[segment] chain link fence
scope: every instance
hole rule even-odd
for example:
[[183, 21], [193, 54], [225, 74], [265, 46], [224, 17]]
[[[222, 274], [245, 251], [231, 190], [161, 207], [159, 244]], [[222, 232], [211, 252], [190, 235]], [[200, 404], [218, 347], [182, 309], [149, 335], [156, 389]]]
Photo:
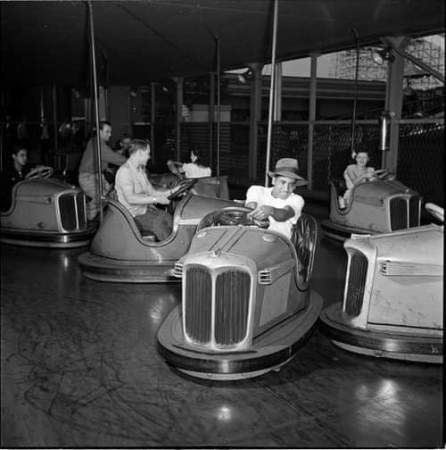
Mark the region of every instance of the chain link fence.
[[[402, 123], [400, 127], [397, 176], [400, 181], [419, 192], [426, 201], [430, 201], [443, 205], [444, 200], [443, 185], [444, 161], [444, 122], [440, 120], [435, 123], [420, 122]], [[255, 181], [249, 178], [249, 122], [225, 122], [220, 125], [220, 140], [219, 167], [221, 175], [228, 175], [229, 183], [242, 186], [255, 183], [264, 184], [267, 134], [267, 124], [263, 122], [258, 123], [257, 175]], [[347, 165], [353, 163], [351, 156], [351, 145], [352, 133], [351, 124], [346, 121], [327, 121], [321, 123], [315, 122], [313, 134], [312, 171], [313, 190], [328, 194], [328, 182], [330, 178], [342, 177], [343, 171]], [[300, 174], [307, 179], [308, 137], [309, 127], [307, 122], [291, 123], [284, 122], [273, 124], [270, 165], [271, 169], [279, 158], [289, 157], [298, 159]], [[210, 151], [210, 127], [208, 123], [182, 123], [181, 128], [181, 161], [189, 160], [189, 151], [194, 148], [200, 150], [204, 164], [212, 164], [213, 174], [217, 169], [217, 132], [215, 123], [212, 130], [212, 155]], [[381, 168], [382, 153], [379, 149], [380, 133], [378, 121], [357, 121], [354, 136], [354, 150], [368, 151], [370, 158], [369, 166]], [[165, 146], [158, 142], [157, 148], [162, 149], [157, 156], [157, 161], [164, 163], [168, 159], [176, 156], [174, 135], [164, 133], [169, 139]]]

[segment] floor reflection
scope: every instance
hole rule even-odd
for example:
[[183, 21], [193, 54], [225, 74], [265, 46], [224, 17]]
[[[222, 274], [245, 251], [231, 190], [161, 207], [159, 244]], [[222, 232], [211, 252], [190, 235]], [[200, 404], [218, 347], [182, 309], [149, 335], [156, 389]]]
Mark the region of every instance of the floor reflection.
[[[440, 367], [372, 359], [348, 353], [331, 345], [323, 335], [317, 331], [291, 362], [278, 373], [273, 372], [257, 379], [223, 383], [191, 379], [170, 368], [158, 354], [155, 342], [156, 331], [166, 316], [181, 300], [180, 285], [102, 283], [84, 279], [76, 261], [81, 250], [60, 251], [3, 246], [2, 253], [2, 445], [13, 447], [104, 447], [149, 446], [178, 447], [190, 446], [271, 447], [296, 447], [409, 446], [439, 447], [442, 439], [442, 373]], [[314, 276], [316, 287], [329, 304], [342, 296], [346, 258], [342, 247], [323, 243], [316, 261]]]

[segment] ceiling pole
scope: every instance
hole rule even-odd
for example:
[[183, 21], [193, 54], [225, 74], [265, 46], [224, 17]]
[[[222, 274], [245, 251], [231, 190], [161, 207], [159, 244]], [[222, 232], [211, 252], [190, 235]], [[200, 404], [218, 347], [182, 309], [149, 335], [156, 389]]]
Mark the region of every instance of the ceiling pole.
[[275, 92], [274, 93], [273, 122], [280, 122], [282, 119], [282, 64], [283, 63], [279, 62], [274, 65], [275, 76], [274, 77], [274, 88]]
[[308, 138], [307, 161], [307, 170], [308, 190], [311, 190], [313, 186], [313, 154], [314, 132], [314, 126], [316, 118], [317, 83], [317, 69], [318, 53], [311, 53], [310, 78], [309, 107]]
[[58, 133], [57, 112], [57, 86], [53, 83], [52, 90], [52, 96], [53, 118], [53, 123], [54, 131], [53, 129], [54, 141], [54, 151], [58, 152]]
[[269, 178], [268, 177], [271, 153], [272, 124], [273, 114], [274, 98], [275, 74], [276, 52], [277, 31], [278, 11], [278, 0], [274, 0], [273, 32], [272, 48], [271, 69], [270, 89], [269, 98], [268, 124], [267, 135], [266, 161], [265, 166], [265, 187], [268, 187]]
[[[389, 133], [389, 150], [382, 152], [382, 167], [396, 174], [397, 173], [399, 134], [399, 120], [401, 119], [403, 100], [404, 61], [404, 57], [397, 51], [392, 51], [394, 58], [388, 62], [388, 75], [386, 87], [386, 102], [385, 109], [388, 113], [390, 118]], [[393, 43], [393, 50], [398, 49], [403, 51], [408, 42], [405, 37], [386, 38]]]
[[215, 109], [215, 75], [212, 71], [209, 74], [209, 166], [212, 167], [213, 165], [213, 148], [214, 132], [213, 127], [214, 129]]
[[252, 70], [253, 76], [251, 83], [250, 100], [250, 113], [249, 146], [248, 173], [250, 180], [257, 180], [258, 134], [258, 124], [261, 119], [262, 95], [262, 77], [261, 72], [263, 65], [259, 63], [253, 63], [248, 66]]
[[351, 129], [351, 133], [350, 154], [353, 159], [356, 152], [355, 145], [355, 138], [356, 116], [357, 107], [358, 89], [359, 65], [360, 54], [359, 41], [358, 31], [354, 28], [352, 29], [355, 39], [356, 50], [355, 73], [354, 96], [352, 118]]
[[152, 161], [154, 164], [156, 160], [155, 143], [155, 132], [156, 110], [156, 86], [155, 82], [150, 82], [151, 90], [151, 102], [150, 125], [150, 137], [151, 149]]
[[101, 151], [101, 147], [99, 123], [98, 87], [97, 82], [97, 73], [96, 64], [95, 45], [94, 28], [93, 13], [93, 9], [91, 0], [88, 0], [87, 4], [89, 13], [89, 24], [90, 46], [90, 50], [92, 66], [94, 101], [94, 108], [96, 128], [96, 158], [98, 173], [98, 186], [97, 184], [98, 192], [99, 212], [100, 224], [103, 220], [102, 199], [102, 174]]
[[184, 81], [183, 77], [175, 77], [173, 78], [176, 83], [176, 160], [179, 161], [181, 160], [181, 126], [182, 118], [183, 96], [183, 81]]
[[220, 176], [220, 134], [221, 112], [221, 64], [220, 41], [218, 37], [216, 39], [216, 65], [217, 87], [217, 120], [216, 139], [217, 161], [217, 176]]

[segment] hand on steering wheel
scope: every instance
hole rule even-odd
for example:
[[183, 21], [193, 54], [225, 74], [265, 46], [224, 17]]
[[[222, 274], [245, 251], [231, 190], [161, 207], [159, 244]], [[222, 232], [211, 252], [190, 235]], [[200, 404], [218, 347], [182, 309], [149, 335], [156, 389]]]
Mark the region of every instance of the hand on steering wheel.
[[31, 170], [25, 177], [26, 180], [32, 180], [50, 177], [53, 173], [53, 169], [51, 167], [45, 166], [40, 166]]
[[214, 217], [214, 225], [243, 225], [248, 226], [253, 225], [257, 226], [261, 228], [267, 228], [269, 225], [269, 219], [260, 220], [253, 217], [249, 214], [254, 210], [244, 207], [227, 207], [219, 211]]
[[198, 180], [196, 179], [186, 179], [182, 181], [173, 189], [173, 191], [167, 198], [170, 200], [180, 197], [182, 194], [189, 190], [195, 185]]
[[386, 178], [389, 174], [388, 170], [386, 169], [379, 169], [374, 171], [374, 176], [379, 179], [381, 179]]

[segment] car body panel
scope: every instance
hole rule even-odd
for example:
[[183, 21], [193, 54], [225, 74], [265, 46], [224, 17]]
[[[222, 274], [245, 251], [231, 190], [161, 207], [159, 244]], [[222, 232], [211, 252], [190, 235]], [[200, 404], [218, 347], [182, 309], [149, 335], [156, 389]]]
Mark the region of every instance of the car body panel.
[[399, 229], [405, 229], [420, 225], [421, 198], [417, 192], [412, 190], [396, 180], [377, 180], [360, 184], [353, 188], [350, 205], [344, 209], [339, 208], [337, 197], [338, 195], [333, 183], [330, 183], [330, 209], [329, 220], [322, 222], [322, 226], [328, 236], [342, 241], [352, 233], [365, 234], [387, 233]]
[[[158, 332], [159, 350], [168, 363], [193, 376], [218, 380], [246, 378], [259, 375], [287, 363], [310, 333], [322, 307], [322, 299], [305, 285], [305, 289], [300, 289], [298, 281], [299, 256], [294, 243], [279, 233], [252, 226], [210, 224], [207, 216], [193, 239], [189, 251], [175, 264], [174, 275], [182, 280], [182, 303], [168, 316]], [[311, 228], [311, 233], [301, 232], [308, 240], [304, 244], [298, 238], [299, 249], [309, 249], [313, 256], [316, 249], [317, 237], [317, 223], [307, 218]], [[308, 281], [310, 280], [313, 257], [306, 257], [310, 265]], [[219, 218], [219, 212], [213, 216]]]
[[79, 189], [62, 181], [52, 178], [47, 179], [25, 180], [16, 184], [12, 191], [12, 202], [9, 210], [0, 214], [2, 241], [19, 245], [54, 247], [67, 248], [87, 245], [96, 228], [96, 225], [87, 223], [85, 194]]
[[321, 317], [324, 328], [336, 345], [353, 352], [399, 359], [437, 363], [443, 363], [443, 333], [444, 303], [443, 299], [444, 231], [443, 226], [431, 224], [390, 233], [364, 236], [354, 235], [344, 243], [348, 258], [347, 270], [343, 301], [332, 305], [324, 310]]
[[91, 246], [88, 252], [80, 255], [79, 262], [84, 275], [88, 277], [102, 281], [135, 282], [162, 282], [179, 281], [171, 276], [171, 271], [176, 261], [187, 252], [198, 224], [203, 216], [215, 210], [225, 206], [234, 205], [232, 201], [223, 199], [204, 197], [188, 194], [177, 204], [174, 215], [172, 232], [168, 238], [162, 241], [155, 241], [149, 236], [143, 236], [137, 227], [134, 219], [126, 208], [117, 201], [109, 199], [107, 208], [104, 214], [104, 219], [92, 241]]

